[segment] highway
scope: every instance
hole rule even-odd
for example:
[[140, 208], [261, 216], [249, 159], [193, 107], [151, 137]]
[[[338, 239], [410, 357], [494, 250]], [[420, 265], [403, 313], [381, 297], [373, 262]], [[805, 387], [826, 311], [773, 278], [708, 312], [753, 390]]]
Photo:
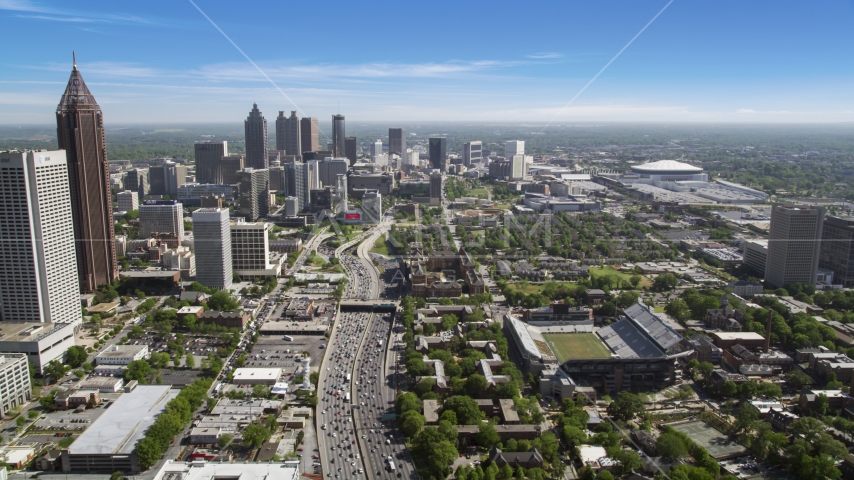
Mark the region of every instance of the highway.
[[[321, 368], [320, 389], [317, 419], [320, 462], [326, 478], [364, 478], [373, 479], [418, 478], [403, 438], [396, 428], [396, 421], [390, 418], [383, 422], [383, 415], [394, 414], [395, 378], [397, 358], [389, 348], [394, 320], [394, 314], [356, 313], [341, 313], [334, 329], [325, 361]], [[401, 285], [387, 285], [369, 256], [375, 240], [385, 233], [392, 220], [390, 214], [379, 225], [336, 249], [335, 254], [348, 274], [350, 280], [344, 297], [352, 299], [398, 298]], [[356, 256], [348, 253], [354, 245]], [[349, 392], [349, 403], [345, 398]]]

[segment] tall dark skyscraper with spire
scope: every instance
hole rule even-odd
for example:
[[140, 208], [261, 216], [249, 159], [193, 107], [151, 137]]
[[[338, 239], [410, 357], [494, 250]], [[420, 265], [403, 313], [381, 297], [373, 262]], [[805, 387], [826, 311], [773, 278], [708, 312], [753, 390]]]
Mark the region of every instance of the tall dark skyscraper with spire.
[[257, 104], [253, 104], [253, 108], [245, 121], [245, 167], [263, 169], [268, 167], [268, 145], [267, 124], [266, 120], [258, 109]]
[[75, 58], [72, 72], [65, 91], [57, 108], [57, 132], [59, 148], [66, 150], [71, 197], [78, 274], [81, 292], [92, 292], [99, 286], [113, 281], [118, 278], [109, 167], [107, 157], [102, 111], [87, 87], [77, 67]]
[[344, 157], [346, 152], [345, 137], [345, 116], [338, 114], [332, 116], [332, 143], [333, 147], [332, 149], [334, 157]]

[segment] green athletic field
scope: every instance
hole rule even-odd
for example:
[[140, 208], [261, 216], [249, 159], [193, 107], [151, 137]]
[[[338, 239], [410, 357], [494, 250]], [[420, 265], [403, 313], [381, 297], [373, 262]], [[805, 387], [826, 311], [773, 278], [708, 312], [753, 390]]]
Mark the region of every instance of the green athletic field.
[[611, 355], [608, 349], [594, 333], [565, 333], [563, 334], [543, 334], [544, 339], [548, 342], [550, 347], [558, 358], [559, 362], [563, 363], [567, 360], [572, 359], [599, 358], [609, 358]]

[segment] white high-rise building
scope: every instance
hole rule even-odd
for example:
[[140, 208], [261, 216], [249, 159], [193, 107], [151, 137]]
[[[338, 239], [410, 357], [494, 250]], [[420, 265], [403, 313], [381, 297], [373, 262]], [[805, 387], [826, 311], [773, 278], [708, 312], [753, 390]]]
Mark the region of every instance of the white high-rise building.
[[511, 180], [519, 180], [523, 179], [526, 173], [526, 168], [525, 155], [517, 154], [510, 157], [511, 166]]
[[362, 219], [363, 223], [375, 224], [380, 222], [382, 215], [382, 196], [377, 190], [367, 190], [364, 194], [362, 200]]
[[0, 321], [55, 323], [67, 323], [82, 322], [79, 285], [66, 154], [64, 150], [42, 151], [8, 151], [0, 153], [0, 241], [3, 247], [0, 257]]
[[269, 263], [269, 232], [272, 231], [273, 225], [269, 223], [259, 222], [247, 222], [239, 219], [230, 225], [231, 235], [232, 266], [233, 272], [243, 278], [250, 279], [257, 277], [277, 277], [281, 270], [281, 265]]
[[204, 286], [226, 289], [231, 287], [233, 275], [232, 268], [232, 258], [231, 235], [229, 217], [229, 210], [225, 208], [202, 208], [193, 212], [193, 224], [194, 246], [196, 265], [196, 280]]
[[469, 168], [474, 164], [482, 162], [483, 158], [482, 152], [483, 150], [482, 145], [482, 141], [471, 141], [464, 144], [463, 149], [463, 165]]
[[370, 151], [371, 157], [373, 158], [383, 153], [383, 144], [382, 140], [377, 139], [375, 142], [371, 144]]
[[514, 140], [505, 142], [505, 159], [510, 160], [516, 155], [524, 155], [525, 151], [525, 142], [518, 140]]
[[134, 191], [127, 190], [117, 193], [117, 205], [118, 211], [128, 212], [134, 210], [138, 210], [139, 204], [138, 192]]
[[373, 159], [374, 164], [378, 166], [388, 166], [389, 164], [389, 156], [386, 154], [379, 154], [373, 157]]
[[179, 202], [175, 200], [160, 200], [158, 201], [145, 201], [139, 208], [140, 237], [147, 238], [153, 233], [173, 233], [177, 234], [179, 239], [183, 238], [184, 233], [183, 214], [183, 205]]

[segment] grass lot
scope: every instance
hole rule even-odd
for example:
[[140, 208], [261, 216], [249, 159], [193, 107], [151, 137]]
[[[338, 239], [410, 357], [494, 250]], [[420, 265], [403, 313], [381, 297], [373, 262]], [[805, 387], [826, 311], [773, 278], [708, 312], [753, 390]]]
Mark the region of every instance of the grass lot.
[[558, 358], [558, 361], [562, 363], [569, 359], [592, 358], [606, 358], [610, 357], [610, 351], [602, 344], [600, 339], [594, 333], [576, 333], [574, 334], [543, 334], [543, 336], [550, 346]]
[[374, 246], [371, 250], [371, 252], [376, 253], [383, 255], [389, 255], [388, 247], [387, 247], [385, 238], [382, 236], [376, 240]]
[[657, 306], [658, 307], [654, 307], [654, 311], [658, 313], [665, 313], [665, 309], [666, 308]]
[[469, 190], [467, 197], [468, 196], [486, 198], [488, 198], [488, 192], [486, 188], [478, 188]]
[[[594, 278], [605, 277], [611, 275], [615, 275], [628, 282], [630, 278], [635, 274], [622, 272], [609, 266], [605, 266], [603, 267], [593, 267], [588, 269], [590, 275]], [[652, 280], [641, 274], [641, 281], [638, 286], [640, 288], [647, 287], [651, 287], [653, 284]]]
[[[542, 292], [545, 286], [544, 284], [530, 284], [527, 282], [516, 282], [518, 283], [509, 284], [510, 288], [511, 288], [517, 291], [520, 291], [526, 294], [538, 293]], [[579, 288], [577, 284], [571, 283], [558, 282], [559, 285], [562, 286], [568, 290], [574, 292]], [[477, 233], [476, 231], [472, 231], [473, 234]]]

